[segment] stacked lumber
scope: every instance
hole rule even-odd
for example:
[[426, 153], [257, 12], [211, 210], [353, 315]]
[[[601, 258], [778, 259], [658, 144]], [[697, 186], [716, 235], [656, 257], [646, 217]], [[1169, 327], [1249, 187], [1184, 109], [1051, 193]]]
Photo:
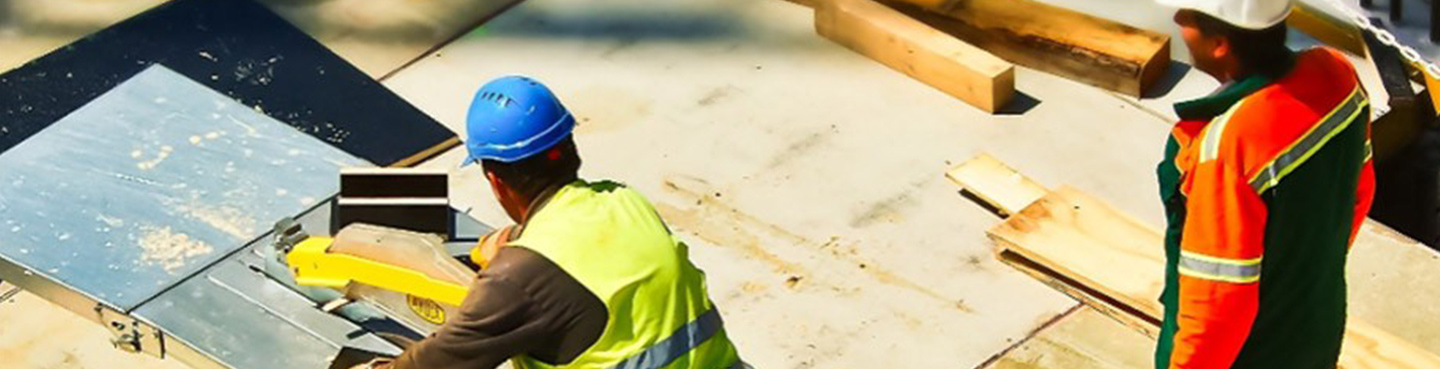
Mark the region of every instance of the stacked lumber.
[[[1163, 288], [1163, 239], [1161, 233], [1100, 201], [1068, 186], [1049, 192], [1023, 176], [988, 156], [982, 156], [946, 173], [951, 180], [977, 197], [1012, 215], [987, 233], [995, 244], [996, 255], [1004, 262], [1152, 337], [1156, 337], [1164, 309], [1157, 299]], [[1339, 367], [1349, 369], [1378, 368], [1440, 368], [1440, 357], [1352, 316], [1348, 322]], [[1379, 242], [1374, 232], [1362, 231], [1353, 252], [1375, 251], [1363, 245]], [[1017, 209], [1021, 203], [1033, 200], [1030, 204]], [[1366, 223], [1366, 227], [1373, 228], [1379, 225]], [[1018, 184], [1024, 189], [1009, 188]]]
[[1170, 38], [1168, 34], [1142, 29], [1068, 9], [1032, 0], [983, 0], [953, 1], [943, 7], [925, 6], [935, 0], [902, 0], [909, 3], [891, 2], [890, 6], [941, 31], [985, 49], [1012, 63], [1126, 95], [1140, 97], [1164, 76], [1170, 64]]
[[869, 0], [790, 0], [815, 9], [817, 33], [831, 40], [988, 112], [995, 112], [1014, 96], [1013, 63], [1099, 87], [1139, 97], [1162, 77], [1170, 64], [1169, 36], [1031, 0], [887, 0], [884, 4]]

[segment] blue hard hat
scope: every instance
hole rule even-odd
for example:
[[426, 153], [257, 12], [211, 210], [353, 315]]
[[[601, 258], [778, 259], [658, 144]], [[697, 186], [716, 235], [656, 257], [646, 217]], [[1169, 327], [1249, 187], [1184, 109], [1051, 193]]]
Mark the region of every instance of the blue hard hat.
[[465, 164], [472, 164], [483, 159], [512, 163], [546, 151], [570, 135], [575, 124], [575, 120], [554, 94], [540, 82], [524, 76], [511, 75], [498, 78], [487, 83], [477, 91], [468, 111], [466, 128], [468, 157]]

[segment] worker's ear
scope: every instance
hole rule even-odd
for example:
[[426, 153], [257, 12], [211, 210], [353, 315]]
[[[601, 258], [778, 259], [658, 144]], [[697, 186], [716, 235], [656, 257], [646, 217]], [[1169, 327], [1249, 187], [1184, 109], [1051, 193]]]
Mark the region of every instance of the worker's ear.
[[483, 172], [494, 190], [498, 191], [504, 183], [502, 179], [497, 175], [493, 172], [487, 170]]
[[1205, 41], [1211, 43], [1211, 56], [1213, 60], [1227, 60], [1234, 55], [1233, 54], [1232, 42], [1228, 36], [1208, 36]]

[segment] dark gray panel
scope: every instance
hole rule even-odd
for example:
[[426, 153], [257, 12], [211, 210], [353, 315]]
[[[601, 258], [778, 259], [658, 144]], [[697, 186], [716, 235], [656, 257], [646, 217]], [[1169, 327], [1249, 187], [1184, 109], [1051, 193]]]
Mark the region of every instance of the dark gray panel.
[[0, 76], [0, 153], [10, 148], [151, 65], [162, 64], [245, 105], [261, 107], [264, 114], [373, 163], [388, 166], [456, 138], [453, 133], [262, 5], [250, 0], [173, 0], [77, 41]]
[[299, 213], [337, 192], [339, 167], [370, 164], [274, 120], [163, 67], [155, 66], [142, 72], [1, 155], [0, 160], [0, 258], [71, 287], [124, 312], [268, 231], [274, 220]]

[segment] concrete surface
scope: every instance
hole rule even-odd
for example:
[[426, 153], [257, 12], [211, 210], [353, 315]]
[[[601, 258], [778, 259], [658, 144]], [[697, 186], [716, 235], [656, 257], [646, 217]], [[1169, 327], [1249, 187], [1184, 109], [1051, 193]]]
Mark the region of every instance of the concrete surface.
[[[1126, 98], [1025, 69], [1018, 70], [1018, 89], [1032, 99], [1021, 115], [987, 115], [813, 35], [809, 9], [778, 1], [699, 1], [681, 5], [611, 1], [603, 9], [570, 0], [531, 0], [392, 77], [386, 85], [459, 133], [470, 94], [486, 80], [508, 73], [529, 74], [549, 83], [582, 120], [577, 138], [586, 161], [585, 176], [622, 179], [651, 196], [669, 221], [695, 244], [697, 262], [710, 272], [715, 295], [746, 358], [763, 367], [973, 366], [1073, 303], [992, 261], [982, 232], [996, 221], [958, 196], [939, 173], [976, 152], [987, 151], [1047, 185], [1072, 184], [1159, 228], [1163, 221], [1152, 173], [1172, 117], [1169, 104], [1213, 91], [1217, 83], [1180, 62], [1168, 85], [1144, 100]], [[506, 223], [474, 169], [458, 171], [452, 193], [486, 222]], [[1123, 8], [1099, 8], [1099, 1], [1078, 0], [1070, 4], [1108, 17], [1141, 19], [1133, 24], [1171, 30], [1168, 11], [1141, 0]], [[1377, 322], [1408, 305], [1370, 298], [1353, 302], [1357, 315]], [[1426, 347], [1435, 347], [1412, 329], [1391, 328]], [[453, 166], [461, 156], [453, 154], [430, 165]], [[1434, 294], [1409, 294], [1418, 305]], [[1300, 36], [1292, 47], [1314, 45]], [[1153, 341], [1138, 342], [1144, 352]]]
[[[1158, 223], [1160, 212], [1151, 175], [1167, 130], [1157, 117], [1126, 102], [1081, 84], [1026, 70], [1018, 72], [1018, 88], [1032, 98], [1023, 115], [990, 116], [814, 35], [810, 9], [775, 0], [692, 1], [681, 4], [623, 1], [596, 4], [570, 0], [530, 0], [388, 79], [386, 85], [437, 119], [460, 132], [470, 96], [486, 80], [508, 73], [526, 73], [550, 84], [581, 120], [577, 139], [586, 162], [582, 171], [587, 177], [621, 179], [649, 195], [670, 223], [692, 244], [693, 259], [709, 272], [713, 295], [727, 318], [727, 326], [746, 359], [764, 368], [975, 367], [1075, 302], [992, 260], [983, 232], [998, 220], [960, 196], [942, 174], [946, 168], [984, 150], [1046, 183], [1070, 183], [1114, 201], [1118, 207]], [[476, 169], [459, 170], [453, 195], [483, 221], [506, 224]], [[431, 164], [452, 167], [461, 157], [454, 153]]]

